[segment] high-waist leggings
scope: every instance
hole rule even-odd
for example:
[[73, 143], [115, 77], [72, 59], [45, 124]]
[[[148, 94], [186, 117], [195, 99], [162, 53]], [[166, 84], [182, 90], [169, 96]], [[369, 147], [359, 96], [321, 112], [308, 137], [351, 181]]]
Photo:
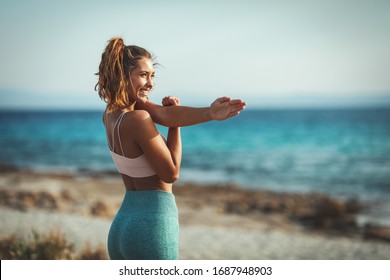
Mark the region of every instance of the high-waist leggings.
[[178, 246], [179, 232], [178, 213], [175, 198], [173, 194], [168, 192], [155, 190], [148, 190], [146, 191], [127, 191], [121, 206], [113, 221], [109, 232], [108, 241], [108, 250], [110, 259], [122, 260], [127, 259], [152, 259], [156, 260], [167, 259], [179, 259]]

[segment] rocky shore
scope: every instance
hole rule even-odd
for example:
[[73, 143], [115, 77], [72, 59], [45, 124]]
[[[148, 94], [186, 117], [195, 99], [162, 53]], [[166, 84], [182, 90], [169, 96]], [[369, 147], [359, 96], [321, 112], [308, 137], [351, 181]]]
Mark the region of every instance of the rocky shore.
[[[179, 210], [180, 228], [180, 259], [390, 259], [390, 226], [370, 224], [361, 225], [357, 223], [356, 216], [371, 206], [356, 199], [343, 200], [316, 193], [310, 194], [298, 194], [248, 190], [232, 185], [211, 185], [178, 184], [173, 188]], [[124, 192], [119, 176], [76, 176], [64, 173], [46, 173], [2, 167], [0, 171], [0, 220], [1, 224], [0, 239], [16, 236], [23, 238], [30, 238], [33, 232], [48, 233], [54, 230], [64, 235], [80, 251], [86, 244], [92, 248], [100, 248], [105, 251], [107, 235], [111, 221], [120, 205]]]

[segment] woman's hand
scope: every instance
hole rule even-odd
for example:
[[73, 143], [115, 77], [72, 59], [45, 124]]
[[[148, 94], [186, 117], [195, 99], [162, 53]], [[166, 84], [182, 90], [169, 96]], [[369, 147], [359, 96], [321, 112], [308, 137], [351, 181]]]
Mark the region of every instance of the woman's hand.
[[162, 105], [165, 106], [175, 106], [180, 105], [180, 99], [178, 97], [172, 96], [166, 96], [168, 97], [164, 97], [162, 101]]
[[217, 99], [212, 103], [210, 107], [210, 111], [211, 119], [214, 120], [224, 120], [237, 115], [245, 108], [246, 103], [239, 99], [231, 100], [231, 98], [229, 97], [222, 97]]

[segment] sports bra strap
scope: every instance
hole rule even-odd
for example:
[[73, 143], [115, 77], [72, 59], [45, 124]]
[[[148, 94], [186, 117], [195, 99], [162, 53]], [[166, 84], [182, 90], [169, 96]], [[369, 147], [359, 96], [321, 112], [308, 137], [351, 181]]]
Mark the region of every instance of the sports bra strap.
[[120, 128], [119, 130], [121, 122], [126, 112], [122, 112], [122, 113], [118, 118], [118, 119], [115, 125], [114, 124], [114, 128], [115, 130], [115, 126], [116, 124], [118, 125], [117, 128], [118, 139], [120, 146], [123, 157], [124, 155], [123, 149], [122, 147], [120, 133]]
[[[112, 129], [111, 138], [111, 143], [109, 140], [108, 133], [106, 133], [107, 139], [108, 144], [111, 151], [114, 151], [115, 145], [115, 141], [114, 136], [116, 126], [117, 128], [118, 139], [122, 153], [122, 155], [124, 155], [120, 137], [119, 127], [124, 115], [127, 112], [122, 112], [121, 114], [116, 121]], [[104, 118], [106, 126], [108, 125], [107, 118], [107, 113], [105, 113], [104, 116]], [[112, 146], [111, 144], [112, 142]]]

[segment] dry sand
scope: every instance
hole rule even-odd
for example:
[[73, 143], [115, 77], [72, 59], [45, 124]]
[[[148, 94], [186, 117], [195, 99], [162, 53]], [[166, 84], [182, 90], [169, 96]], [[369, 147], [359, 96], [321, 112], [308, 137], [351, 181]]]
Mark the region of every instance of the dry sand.
[[[291, 213], [305, 211], [291, 206], [296, 199], [301, 206], [304, 201], [316, 201], [314, 197], [297, 196], [292, 199], [284, 194], [254, 193], [231, 187], [184, 185], [178, 185], [174, 189], [179, 211], [180, 229], [180, 259], [320, 259], [324, 260], [359, 259], [390, 259], [390, 242], [382, 240], [365, 240], [359, 232], [340, 232], [309, 229], [301, 223], [291, 218]], [[65, 174], [48, 174], [16, 170], [3, 170], [0, 174], [0, 239], [14, 234], [28, 238], [35, 231], [45, 234], [53, 230], [60, 232], [80, 250], [87, 244], [92, 248], [106, 248], [106, 240], [111, 221], [121, 202], [124, 190], [118, 176], [104, 177], [92, 176], [76, 177]], [[253, 203], [265, 197], [269, 198], [266, 204]]]

